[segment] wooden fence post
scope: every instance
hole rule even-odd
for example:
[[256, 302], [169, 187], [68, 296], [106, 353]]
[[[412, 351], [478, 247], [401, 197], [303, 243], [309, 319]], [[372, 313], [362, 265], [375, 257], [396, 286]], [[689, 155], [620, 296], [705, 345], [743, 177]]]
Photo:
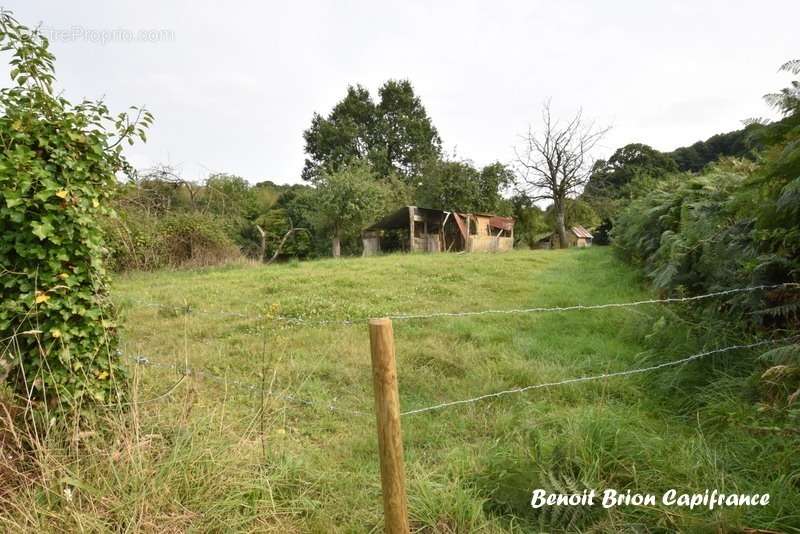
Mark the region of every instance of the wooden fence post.
[[394, 339], [391, 319], [370, 319], [369, 327], [373, 377], [383, 500], [385, 521], [385, 531], [390, 534], [407, 534], [409, 530], [401, 428]]

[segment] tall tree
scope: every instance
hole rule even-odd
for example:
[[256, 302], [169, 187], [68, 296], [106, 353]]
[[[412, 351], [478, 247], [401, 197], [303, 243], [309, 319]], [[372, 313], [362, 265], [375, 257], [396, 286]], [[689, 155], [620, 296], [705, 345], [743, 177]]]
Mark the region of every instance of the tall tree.
[[312, 181], [324, 172], [336, 172], [356, 159], [368, 159], [378, 176], [382, 178], [393, 175], [401, 176], [408, 183], [413, 183], [427, 161], [440, 155], [441, 141], [420, 99], [415, 94], [411, 83], [406, 80], [389, 80], [379, 90], [380, 100], [376, 105], [367, 90], [360, 85], [348, 87], [346, 97], [336, 105], [327, 117], [315, 113], [310, 128], [304, 132], [305, 150], [308, 155], [302, 175], [305, 180]]
[[479, 181], [480, 201], [476, 211], [491, 212], [500, 213], [507, 206], [510, 210], [512, 205], [503, 199], [503, 192], [509, 188], [514, 182], [514, 171], [506, 165], [499, 162], [495, 162], [484, 167], [480, 172]]
[[610, 232], [613, 226], [613, 219], [623, 206], [625, 200], [634, 197], [642, 190], [649, 190], [653, 183], [662, 179], [667, 175], [678, 172], [678, 166], [672, 156], [658, 151], [647, 145], [639, 143], [632, 143], [616, 150], [608, 160], [597, 160], [580, 199], [589, 203], [602, 222], [593, 229], [594, 244], [608, 244], [610, 240]]
[[313, 116], [311, 126], [303, 134], [305, 142], [305, 150], [307, 156], [302, 174], [303, 180], [312, 181], [320, 176], [323, 171], [335, 172], [354, 159], [367, 157], [368, 153], [375, 144], [378, 115], [376, 107], [367, 89], [360, 85], [348, 86], [345, 98], [337, 103], [326, 118], [317, 113]]
[[593, 123], [585, 121], [580, 110], [567, 122], [552, 118], [549, 100], [542, 107], [542, 127], [537, 133], [531, 128], [525, 137], [523, 146], [516, 150], [517, 174], [516, 184], [519, 191], [533, 201], [544, 200], [552, 200], [555, 216], [556, 228], [562, 249], [567, 246], [566, 227], [565, 223], [567, 200], [579, 193], [588, 180], [593, 166], [591, 152], [609, 128], [597, 128]]
[[441, 151], [441, 140], [426, 111], [419, 97], [415, 95], [412, 85], [408, 80], [389, 80], [379, 89], [380, 101], [377, 108], [379, 114], [376, 143], [373, 154], [373, 163], [380, 174], [385, 175], [395, 172], [408, 181], [418, 177], [425, 162], [440, 155]]

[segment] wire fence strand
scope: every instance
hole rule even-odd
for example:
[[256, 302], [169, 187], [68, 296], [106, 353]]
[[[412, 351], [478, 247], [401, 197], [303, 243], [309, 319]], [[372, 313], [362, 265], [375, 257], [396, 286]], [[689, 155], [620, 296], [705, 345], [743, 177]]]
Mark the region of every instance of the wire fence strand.
[[[724, 290], [686, 297], [675, 297], [603, 304], [580, 304], [557, 307], [537, 307], [451, 312], [435, 312], [415, 314], [391, 314], [383, 316], [396, 321], [405, 321], [438, 318], [453, 318], [492, 315], [502, 315], [540, 313], [559, 313], [563, 312], [625, 308], [654, 304], [684, 303], [748, 292], [786, 288], [800, 288], [800, 283], [765, 284]], [[642, 368], [568, 379], [561, 381], [524, 386], [482, 395], [466, 399], [446, 402], [402, 412], [402, 416], [412, 415], [504, 396], [544, 388], [643, 373], [690, 362], [711, 355], [735, 350], [753, 348], [800, 338], [796, 336], [777, 340], [764, 340], [750, 344], [736, 345], [699, 353], [676, 360]], [[177, 306], [154, 302], [136, 301], [142, 306], [171, 309], [177, 312], [211, 314], [243, 318], [279, 321], [290, 324], [314, 326], [336, 324], [353, 325], [367, 322], [371, 317], [340, 319], [309, 320], [299, 317], [254, 315], [222, 310], [206, 310], [193, 308], [187, 303]], [[181, 367], [175, 364], [167, 365], [151, 362], [145, 357], [128, 358], [140, 365], [171, 368], [183, 372], [183, 376], [196, 375], [209, 380], [254, 392], [259, 391], [262, 386], [221, 377], [194, 369]], [[368, 415], [369, 412], [340, 408], [334, 402], [323, 402], [270, 391], [269, 396], [305, 406], [322, 407], [329, 411], [343, 412], [353, 415]], [[177, 383], [167, 394], [160, 396], [154, 400], [165, 397], [181, 383]]]
[[397, 321], [406, 321], [439, 318], [452, 318], [491, 315], [502, 315], [540, 313], [557, 313], [575, 311], [584, 311], [633, 307], [654, 304], [669, 304], [693, 302], [719, 297], [762, 290], [785, 289], [800, 289], [800, 283], [789, 282], [777, 284], [765, 284], [724, 290], [686, 297], [671, 297], [660, 299], [649, 299], [627, 302], [596, 304], [580, 304], [557, 307], [536, 307], [449, 312], [442, 311], [414, 314], [379, 314], [354, 318], [334, 319], [308, 319], [301, 317], [280, 316], [270, 317], [227, 310], [213, 310], [194, 308], [189, 305], [171, 305], [163, 303], [136, 300], [134, 302], [143, 307], [163, 308], [178, 312], [216, 315], [246, 319], [256, 319], [282, 322], [291, 325], [316, 326], [337, 325], [354, 325], [364, 323], [377, 316], [384, 317]]
[[463, 317], [498, 314], [518, 314], [533, 313], [562, 312], [632, 307], [650, 304], [665, 304], [690, 302], [739, 293], [782, 288], [800, 288], [800, 283], [783, 283], [781, 284], [751, 286], [743, 288], [737, 288], [688, 297], [676, 297], [660, 299], [651, 299], [629, 302], [588, 305], [580, 304], [561, 307], [539, 307], [456, 312], [436, 312], [424, 314], [394, 315], [388, 317], [393, 320], [402, 320], [423, 319], [443, 317]]
[[[750, 349], [770, 345], [786, 344], [800, 341], [800, 334], [777, 339], [762, 340], [747, 344], [738, 344], [693, 354], [682, 358], [645, 367], [588, 376], [578, 377], [508, 389], [465, 399], [445, 402], [401, 412], [400, 416], [406, 416], [435, 411], [451, 407], [475, 403], [486, 400], [525, 392], [533, 390], [618, 377], [635, 375], [684, 364], [713, 355], [738, 350]], [[260, 391], [261, 385], [235, 380], [231, 380], [195, 369], [182, 369], [180, 365], [152, 362], [147, 357], [125, 357], [138, 365], [183, 371], [183, 376], [198, 376], [225, 385], [231, 385], [251, 392]], [[301, 398], [293, 395], [269, 392], [269, 396], [289, 402], [315, 408], [322, 408], [327, 411], [360, 416], [371, 415], [369, 412], [338, 407], [337, 403]], [[162, 398], [167, 395], [162, 395], [157, 398]], [[168, 393], [175, 389], [176, 385]]]
[[748, 344], [735, 345], [694, 354], [677, 360], [665, 362], [648, 367], [574, 378], [553, 382], [536, 384], [485, 394], [467, 399], [445, 402], [425, 407], [402, 412], [400, 416], [405, 416], [434, 411], [454, 406], [469, 404], [503, 396], [521, 393], [537, 389], [547, 388], [571, 384], [644, 373], [683, 364], [712, 355], [737, 350], [749, 349], [767, 345], [800, 340], [800, 335], [773, 340], [764, 340]]

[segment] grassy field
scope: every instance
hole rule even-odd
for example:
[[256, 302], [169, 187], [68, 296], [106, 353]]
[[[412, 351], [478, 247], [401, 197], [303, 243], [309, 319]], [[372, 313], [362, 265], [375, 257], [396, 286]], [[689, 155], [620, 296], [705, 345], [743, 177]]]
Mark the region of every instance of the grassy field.
[[[114, 296], [124, 315], [123, 352], [127, 357], [144, 357], [153, 365], [132, 367], [138, 399], [146, 401], [116, 420], [115, 440], [88, 437], [78, 460], [67, 452], [50, 459], [49, 491], [36, 487], [16, 499], [20, 506], [3, 514], [1, 526], [71, 531], [366, 532], [382, 530], [382, 517], [366, 321], [341, 325], [341, 320], [398, 314], [619, 302], [651, 297], [632, 272], [604, 248], [564, 251], [520, 251], [499, 255], [408, 255], [127, 275], [117, 279]], [[415, 528], [428, 532], [720, 530], [792, 524], [797, 495], [785, 485], [797, 483], [784, 476], [789, 450], [759, 460], [757, 439], [724, 428], [710, 437], [697, 420], [678, 414], [651, 386], [653, 377], [633, 376], [545, 389], [403, 418], [410, 511]], [[395, 322], [401, 401], [405, 410], [519, 386], [636, 367], [648, 362], [677, 359], [686, 353], [659, 353], [645, 342], [665, 308], [651, 305], [629, 309], [408, 320]], [[592, 487], [660, 494], [667, 489], [772, 492], [770, 508], [725, 508], [709, 511], [654, 507], [532, 509], [528, 503], [533, 488], [573, 493]], [[303, 318], [309, 325], [269, 320], [275, 315]], [[173, 366], [201, 371], [182, 380]], [[729, 448], [730, 439], [749, 441]]]

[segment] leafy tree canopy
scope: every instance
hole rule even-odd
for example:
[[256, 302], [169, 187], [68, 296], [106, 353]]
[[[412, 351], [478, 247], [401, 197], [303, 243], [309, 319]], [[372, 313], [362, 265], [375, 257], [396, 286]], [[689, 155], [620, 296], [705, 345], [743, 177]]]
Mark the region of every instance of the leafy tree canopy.
[[545, 219], [544, 211], [540, 208], [527, 196], [518, 194], [512, 197], [509, 201], [515, 221], [514, 233], [515, 247], [522, 245], [533, 248], [539, 239], [552, 234], [553, 228]]
[[425, 162], [440, 155], [441, 149], [441, 141], [419, 97], [416, 96], [410, 82], [406, 80], [397, 81], [389, 80], [379, 89], [380, 101], [378, 105], [377, 136], [377, 144], [372, 151], [373, 162], [378, 173], [384, 176], [394, 172], [407, 179], [418, 176]]
[[415, 95], [412, 85], [408, 80], [388, 80], [379, 90], [379, 103], [375, 103], [367, 89], [359, 85], [349, 87], [343, 100], [336, 104], [327, 117], [315, 113], [310, 127], [303, 134], [307, 156], [302, 176], [306, 181], [312, 181], [324, 172], [335, 172], [356, 159], [368, 159], [378, 178], [396, 174], [402, 177], [410, 184], [419, 175], [422, 168], [429, 159], [438, 157], [441, 151], [441, 141], [419, 97]]
[[[565, 223], [568, 228], [578, 225], [588, 228], [592, 228], [600, 223], [600, 219], [590, 204], [580, 199], [567, 199], [565, 206]], [[544, 220], [549, 228], [554, 228], [556, 223], [556, 213], [553, 205], [551, 205], [544, 211]]]
[[330, 236], [332, 240], [332, 251], [334, 258], [340, 255], [342, 240], [358, 234], [362, 228], [372, 221], [393, 203], [393, 195], [390, 186], [385, 182], [376, 180], [374, 171], [366, 161], [359, 160], [342, 167], [337, 171], [327, 171], [314, 181], [316, 187], [312, 199], [312, 210], [308, 217], [317, 230]]
[[500, 162], [485, 166], [480, 172], [470, 161], [436, 160], [427, 164], [417, 188], [416, 199], [417, 205], [439, 209], [476, 212], [501, 212], [506, 206], [500, 193], [513, 181], [513, 172]]
[[593, 197], [618, 198], [624, 195], [625, 188], [637, 177], [644, 176], [660, 178], [679, 169], [672, 157], [660, 152], [645, 144], [633, 143], [617, 149], [608, 160], [599, 160], [595, 163], [591, 177], [584, 191], [586, 197]]
[[317, 113], [314, 114], [310, 128], [303, 133], [307, 157], [302, 175], [303, 179], [310, 181], [319, 176], [323, 170], [336, 172], [344, 165], [356, 158], [367, 158], [370, 149], [376, 144], [377, 109], [367, 89], [358, 85], [348, 87], [346, 97], [336, 104], [328, 116], [324, 117]]

